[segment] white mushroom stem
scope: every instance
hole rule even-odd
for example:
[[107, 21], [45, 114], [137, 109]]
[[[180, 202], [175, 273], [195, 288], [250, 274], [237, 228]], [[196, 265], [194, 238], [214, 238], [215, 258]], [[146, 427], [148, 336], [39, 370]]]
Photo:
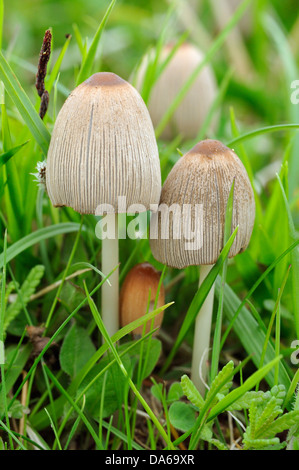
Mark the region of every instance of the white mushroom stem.
[[[214, 297], [214, 288], [215, 284], [213, 284], [195, 320], [195, 326], [193, 350], [191, 375], [192, 381], [203, 396], [204, 396], [206, 390], [207, 366], [208, 355], [210, 343], [210, 338], [212, 318]], [[214, 265], [201, 265], [200, 270], [199, 287], [200, 287]]]
[[[109, 278], [110, 284], [107, 281], [102, 284], [102, 319], [109, 336], [111, 336], [117, 332], [119, 328], [119, 269], [117, 268]], [[119, 253], [118, 230], [118, 214], [107, 214], [106, 216], [107, 226], [112, 227], [114, 226], [114, 230], [115, 236], [102, 239], [102, 272], [106, 277], [119, 263]]]

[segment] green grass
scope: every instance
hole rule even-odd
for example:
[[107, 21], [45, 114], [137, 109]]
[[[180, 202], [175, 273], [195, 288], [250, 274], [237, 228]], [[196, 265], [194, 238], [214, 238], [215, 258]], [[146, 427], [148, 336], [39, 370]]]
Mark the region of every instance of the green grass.
[[[273, 450], [298, 447], [299, 430], [298, 405], [298, 364], [291, 363], [292, 343], [299, 338], [299, 189], [298, 152], [299, 106], [291, 103], [291, 82], [298, 79], [298, 42], [299, 18], [292, 2], [246, 0], [224, 29], [219, 32], [208, 1], [196, 2], [189, 30], [177, 1], [125, 1], [85, 2], [61, 0], [36, 1], [33, 14], [30, 0], [0, 3], [0, 107], [1, 117], [0, 146], [0, 342], [4, 345], [5, 361], [0, 367], [0, 449], [38, 449], [165, 450], [229, 449], [232, 444], [244, 450], [266, 448]], [[153, 86], [172, 56], [160, 64], [159, 59], [163, 45], [172, 40], [177, 47], [185, 40], [194, 41], [203, 30], [205, 59], [214, 69], [219, 87], [217, 97], [198, 135], [199, 139], [216, 138], [235, 150], [244, 164], [254, 190], [256, 205], [256, 220], [250, 244], [245, 252], [229, 260], [227, 255], [234, 236], [227, 230], [226, 245], [215, 266], [199, 290], [197, 266], [180, 271], [161, 265], [153, 258], [148, 240], [120, 240], [120, 284], [134, 264], [147, 261], [162, 272], [166, 295], [163, 325], [154, 338], [150, 333], [134, 340], [131, 334], [134, 328], [154, 318], [162, 309], [156, 309], [109, 338], [100, 317], [100, 286], [110, 278], [100, 273], [101, 243], [94, 233], [98, 218], [92, 215], [81, 216], [68, 208], [53, 208], [46, 193], [34, 180], [37, 162], [45, 160], [57, 113], [71, 90], [95, 71], [111, 71], [132, 82], [144, 54], [154, 51], [141, 93], [147, 103]], [[194, 319], [215, 280], [216, 284], [208, 388], [205, 398], [199, 395], [189, 378], [192, 353]], [[163, 182], [175, 162], [197, 142], [186, 141], [178, 134], [171, 143], [160, 139], [162, 131], [202, 68], [203, 64], [197, 68], [156, 127]], [[254, 20], [251, 29], [243, 38], [252, 69], [248, 80], [238, 73], [238, 64], [231, 62], [227, 47], [231, 30], [243, 17], [248, 18], [250, 8]], [[49, 109], [43, 121], [38, 114], [40, 102], [34, 86], [39, 53], [44, 33], [49, 27], [53, 34], [52, 52], [45, 84], [50, 94]], [[215, 113], [219, 113], [219, 126], [212, 132], [209, 126]], [[29, 335], [28, 326], [43, 328], [36, 339]], [[261, 183], [261, 174], [267, 172], [266, 182]], [[231, 412], [233, 427], [227, 422]]]

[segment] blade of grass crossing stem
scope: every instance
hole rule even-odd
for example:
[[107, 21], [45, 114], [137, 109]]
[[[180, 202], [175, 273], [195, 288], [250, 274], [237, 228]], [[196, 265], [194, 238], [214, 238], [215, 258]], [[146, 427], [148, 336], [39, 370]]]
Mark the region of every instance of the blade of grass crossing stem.
[[115, 348], [113, 343], [106, 330], [100, 315], [95, 305], [90, 296], [85, 283], [84, 286], [89, 305], [91, 311], [95, 321], [100, 331], [108, 345], [119, 367], [122, 372], [127, 379], [130, 386], [132, 390], [138, 398], [140, 402], [154, 423], [167, 444], [170, 451], [175, 449], [171, 441], [168, 436], [163, 427], [142, 396], [137, 389], [131, 378], [129, 376]]
[[230, 32], [238, 22], [251, 2], [251, 0], [244, 0], [239, 7], [238, 7], [228, 23], [215, 40], [214, 40], [212, 45], [207, 52], [203, 60], [194, 70], [190, 76], [187, 80], [182, 88], [158, 124], [156, 128], [156, 138], [160, 137], [161, 134], [168, 122], [179, 105], [186, 95], [188, 91], [196, 79], [198, 75], [202, 70], [211, 60], [215, 54], [221, 47], [224, 43], [227, 37]]
[[[291, 274], [292, 282], [292, 293], [294, 316], [294, 320], [297, 338], [299, 340], [299, 297], [298, 293], [299, 279], [299, 249], [297, 246], [291, 253], [291, 260], [292, 270]], [[281, 179], [277, 173], [277, 178], [281, 191], [287, 214], [288, 219], [289, 233], [289, 237], [292, 242], [298, 240], [298, 236], [296, 232], [295, 225], [293, 220], [291, 211], [287, 197]]]
[[[223, 307], [224, 287], [225, 287], [227, 268], [227, 257], [224, 261], [222, 268], [221, 285], [218, 302], [218, 306], [214, 336], [212, 352], [211, 365], [211, 381], [213, 381], [216, 376], [218, 371], [220, 352], [221, 331], [222, 327]], [[231, 188], [228, 199], [226, 210], [225, 220], [224, 235], [224, 247], [228, 241], [231, 235], [232, 221], [234, 192], [235, 180], [234, 178]]]
[[112, 0], [100, 24], [98, 29], [95, 34], [89, 49], [82, 63], [81, 68], [78, 75], [76, 83], [78, 85], [88, 78], [90, 75], [94, 61], [98, 46], [101, 36], [116, 0]]
[[35, 108], [16, 77], [1, 51], [0, 52], [0, 78], [3, 82], [6, 90], [17, 108], [25, 123], [40, 147], [44, 155], [47, 155], [48, 148], [50, 140], [50, 134]]
[[188, 310], [174, 345], [167, 358], [161, 371], [162, 375], [168, 368], [179, 347], [183, 341], [189, 329], [194, 322], [197, 314], [200, 309], [217, 277], [224, 262], [228, 255], [238, 230], [238, 226], [232, 234], [223, 249], [217, 261], [201, 285], [194, 297]]

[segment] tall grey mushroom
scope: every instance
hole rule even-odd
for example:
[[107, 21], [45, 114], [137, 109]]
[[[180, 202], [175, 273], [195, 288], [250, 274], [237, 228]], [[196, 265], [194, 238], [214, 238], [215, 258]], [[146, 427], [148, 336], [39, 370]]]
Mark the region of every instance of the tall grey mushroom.
[[[102, 72], [93, 75], [74, 90], [66, 100], [57, 117], [53, 131], [47, 158], [46, 186], [51, 202], [56, 207], [67, 206], [82, 214], [106, 215], [106, 223], [110, 228], [109, 234], [102, 237], [102, 271], [106, 276], [119, 264], [117, 214], [126, 212], [136, 204], [140, 212], [150, 210], [150, 205], [158, 203], [161, 190], [161, 177], [159, 157], [153, 126], [147, 107], [136, 89], [114, 73]], [[118, 268], [110, 278], [111, 286], [104, 282], [102, 290], [102, 318], [109, 334], [114, 334], [118, 328], [119, 287]]]
[[[237, 234], [229, 254], [232, 257], [245, 250], [250, 240], [255, 218], [255, 204], [253, 191], [246, 171], [241, 161], [235, 153], [218, 141], [212, 140], [206, 140], [199, 143], [187, 153], [179, 159], [170, 172], [163, 186], [158, 211], [152, 215], [150, 245], [154, 257], [160, 262], [174, 268], [181, 269], [191, 265], [200, 266], [200, 285], [208, 274], [218, 257], [223, 247], [226, 206], [233, 181], [235, 181], [234, 190], [232, 225], [232, 230], [239, 226]], [[192, 365], [192, 379], [200, 391], [204, 394], [204, 382], [206, 375], [206, 365], [203, 359], [209, 347], [214, 291], [214, 286], [210, 292], [197, 316], [195, 326]], [[199, 370], [202, 364], [201, 375]]]

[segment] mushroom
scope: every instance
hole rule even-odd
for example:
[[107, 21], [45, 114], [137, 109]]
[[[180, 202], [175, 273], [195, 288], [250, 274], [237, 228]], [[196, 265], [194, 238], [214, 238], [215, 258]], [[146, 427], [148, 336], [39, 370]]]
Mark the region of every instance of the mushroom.
[[[186, 139], [195, 139], [197, 136], [204, 121], [217, 94], [217, 85], [213, 70], [208, 64], [202, 70], [196, 78], [188, 91], [175, 111], [168, 124], [164, 129], [160, 137], [166, 140], [171, 140], [179, 134]], [[202, 61], [204, 57], [203, 53], [195, 46], [186, 42], [180, 46], [159, 77], [151, 90], [148, 107], [155, 128], [159, 124], [162, 118], [186, 82], [194, 71]], [[149, 56], [145, 56], [143, 61], [137, 74], [136, 86], [138, 90], [141, 90], [144, 77], [149, 60]], [[160, 59], [161, 63], [166, 59], [172, 50], [173, 46], [170, 43], [163, 48]], [[218, 119], [215, 118], [211, 126], [212, 131], [215, 127]]]
[[[229, 254], [232, 257], [245, 250], [250, 240], [255, 218], [255, 204], [253, 191], [246, 171], [241, 161], [235, 153], [220, 142], [215, 140], [206, 140], [199, 143], [187, 153], [179, 159], [170, 172], [163, 186], [158, 211], [151, 216], [150, 244], [153, 256], [160, 262], [174, 268], [181, 269], [191, 265], [200, 265], [200, 286], [216, 261], [223, 247], [226, 206], [233, 181], [234, 181], [234, 192], [232, 222], [232, 230], [239, 226], [237, 234]], [[211, 323], [213, 307], [214, 288], [213, 286], [196, 318], [194, 337], [194, 342], [192, 364], [192, 379], [200, 391], [204, 394], [204, 382], [206, 375], [206, 365], [203, 360], [209, 346]]]
[[[139, 318], [154, 309], [157, 293], [158, 295], [156, 308], [162, 307], [165, 303], [165, 296], [163, 283], [159, 286], [160, 282], [161, 272], [157, 271], [151, 264], [145, 262], [136, 265], [130, 270], [125, 279], [120, 292], [120, 325], [124, 326]], [[149, 333], [152, 328], [157, 328], [161, 326], [164, 312], [163, 311], [154, 317], [153, 326], [150, 321], [145, 325], [145, 333]], [[144, 327], [141, 326], [132, 331], [134, 336], [142, 335]]]
[[[56, 207], [67, 206], [82, 214], [106, 215], [102, 220], [102, 271], [107, 276], [119, 264], [117, 214], [130, 212], [134, 213], [149, 210], [151, 205], [158, 203], [161, 190], [161, 174], [158, 150], [153, 127], [148, 110], [137, 90], [127, 82], [113, 73], [104, 72], [93, 75], [74, 90], [66, 100], [57, 117], [53, 131], [47, 158], [47, 169], [46, 182], [48, 194], [52, 203]], [[105, 281], [102, 290], [102, 318], [110, 336], [118, 330], [119, 287], [118, 267], [110, 277], [111, 286]], [[104, 234], [103, 226], [107, 225], [107, 230]]]

